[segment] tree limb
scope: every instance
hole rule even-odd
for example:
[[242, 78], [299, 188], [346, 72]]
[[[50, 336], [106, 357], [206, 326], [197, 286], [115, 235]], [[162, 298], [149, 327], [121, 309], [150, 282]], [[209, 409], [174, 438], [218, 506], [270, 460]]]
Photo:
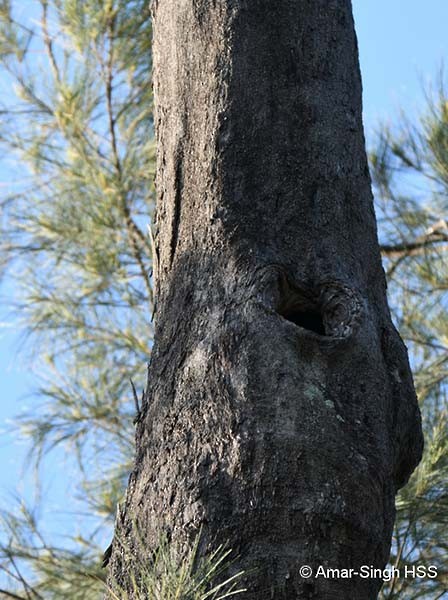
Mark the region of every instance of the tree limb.
[[4, 594], [6, 596], [4, 597], [11, 598], [17, 600], [27, 600], [22, 596], [20, 596], [16, 594], [3, 589], [0, 589], [0, 594]]
[[380, 247], [381, 253], [388, 258], [399, 258], [409, 256], [418, 256], [424, 254], [428, 247], [439, 243], [448, 242], [448, 233], [446, 233], [448, 226], [444, 220], [441, 220], [426, 231], [423, 235], [419, 236], [412, 241], [404, 241], [393, 244], [382, 244]]

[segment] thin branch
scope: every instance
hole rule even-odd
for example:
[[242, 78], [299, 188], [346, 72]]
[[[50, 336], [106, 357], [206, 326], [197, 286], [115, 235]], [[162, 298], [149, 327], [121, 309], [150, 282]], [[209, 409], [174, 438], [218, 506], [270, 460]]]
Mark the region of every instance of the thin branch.
[[[423, 255], [428, 247], [441, 242], [448, 242], [448, 236], [440, 234], [423, 238], [417, 238], [412, 242], [404, 242], [393, 245], [384, 244], [380, 246], [381, 253], [388, 258], [402, 258], [408, 256], [419, 256]], [[446, 250], [448, 249], [448, 245], [444, 245], [441, 249]]]
[[387, 269], [386, 275], [388, 279], [391, 279], [396, 270], [399, 266], [408, 256], [407, 254], [402, 254], [402, 255], [398, 257], [396, 261]]
[[436, 350], [447, 351], [448, 351], [448, 347], [440, 344], [434, 343], [428, 340], [423, 340], [419, 338], [413, 337], [406, 335], [406, 340], [420, 345], [427, 346]]
[[48, 27], [48, 0], [41, 0], [42, 10], [42, 25], [43, 37], [49, 60], [55, 79], [59, 84], [60, 81], [60, 74], [53, 49], [53, 45], [52, 40], [49, 34]]
[[30, 594], [31, 592], [34, 596], [40, 600], [44, 600], [42, 596], [37, 592], [35, 591], [33, 587], [29, 585], [21, 573], [19, 568], [12, 554], [10, 552], [9, 559], [12, 565], [24, 587], [27, 598], [30, 598]]
[[4, 589], [0, 589], [0, 594], [4, 594], [7, 598], [11, 598], [17, 600], [26, 600], [26, 598], [22, 596], [20, 596], [12, 592], [10, 592]]
[[[32, 600], [32, 598], [39, 600], [44, 600], [42, 596], [31, 586], [28, 584], [22, 575], [13, 557], [10, 547], [1, 548], [9, 560], [14, 569], [15, 573], [9, 569], [4, 565], [0, 565], [0, 569], [9, 575], [9, 576], [22, 584], [26, 597], [20, 596], [2, 589], [0, 589], [0, 593], [4, 593], [8, 595], [13, 598], [18, 598], [21, 600]], [[11, 546], [11, 541], [8, 545]]]
[[[148, 271], [145, 267], [141, 250], [137, 239], [142, 239], [143, 234], [132, 219], [129, 208], [125, 200], [123, 200], [123, 208], [127, 230], [133, 255], [137, 263], [138, 263], [142, 278], [143, 278], [148, 295], [149, 300], [153, 303], [153, 291], [150, 284]], [[143, 236], [143, 240], [146, 247], [146, 241]]]
[[115, 20], [114, 16], [111, 16], [108, 23], [109, 45], [108, 59], [106, 67], [106, 95], [107, 111], [109, 127], [109, 131], [111, 138], [111, 142], [115, 168], [120, 179], [122, 178], [122, 168], [119, 156], [117, 139], [115, 126], [116, 122], [113, 111], [113, 104], [112, 100], [113, 88], [113, 72], [114, 50], [114, 36]]
[[[109, 50], [108, 59], [106, 67], [106, 100], [109, 128], [114, 164], [119, 182], [121, 187], [123, 177], [122, 168], [118, 150], [118, 145], [116, 131], [116, 120], [113, 110], [113, 83], [114, 37], [115, 17], [111, 16], [108, 23], [109, 43]], [[148, 295], [149, 300], [153, 302], [153, 294], [149, 278], [148, 271], [145, 267], [140, 246], [140, 242], [146, 247], [147, 241], [144, 235], [135, 223], [132, 218], [129, 207], [126, 201], [126, 196], [124, 191], [122, 191], [122, 204], [126, 227], [133, 255], [139, 267]]]
[[[448, 229], [447, 223], [443, 220], [441, 220], [430, 228], [421, 236], [412, 241], [405, 241], [395, 244], [384, 244], [380, 246], [381, 251], [383, 255], [389, 258], [397, 258], [420, 255], [424, 254], [427, 247], [442, 242], [448, 242], [448, 234], [444, 232]], [[447, 249], [448, 245], [441, 248], [443, 249]]]

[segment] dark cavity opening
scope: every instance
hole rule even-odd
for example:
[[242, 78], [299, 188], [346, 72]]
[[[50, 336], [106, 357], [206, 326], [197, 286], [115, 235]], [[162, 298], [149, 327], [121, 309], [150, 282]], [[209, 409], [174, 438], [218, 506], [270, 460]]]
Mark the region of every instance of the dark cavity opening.
[[314, 332], [320, 335], [324, 335], [326, 334], [324, 325], [321, 314], [315, 310], [290, 309], [282, 313], [280, 313], [283, 317], [301, 328]]

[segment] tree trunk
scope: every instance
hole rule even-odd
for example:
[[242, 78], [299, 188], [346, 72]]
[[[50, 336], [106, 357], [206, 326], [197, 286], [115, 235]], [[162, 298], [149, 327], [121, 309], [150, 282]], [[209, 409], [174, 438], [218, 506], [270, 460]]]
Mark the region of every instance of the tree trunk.
[[[394, 515], [394, 494], [416, 467], [422, 452], [421, 422], [405, 347], [391, 322], [378, 243], [361, 116], [361, 84], [350, 0], [154, 0], [154, 82], [158, 147], [155, 287], [157, 302], [155, 342], [144, 404], [136, 435], [136, 459], [118, 532], [133, 546], [133, 521], [151, 552], [164, 532], [182, 549], [189, 546], [201, 527], [201, 554], [227, 541], [236, 556], [235, 569], [245, 568], [246, 599], [376, 599], [382, 580], [354, 576], [350, 579], [302, 578], [300, 566], [360, 569], [361, 564], [383, 569], [388, 559]], [[126, 568], [119, 545], [112, 555], [111, 573], [126, 583]]]

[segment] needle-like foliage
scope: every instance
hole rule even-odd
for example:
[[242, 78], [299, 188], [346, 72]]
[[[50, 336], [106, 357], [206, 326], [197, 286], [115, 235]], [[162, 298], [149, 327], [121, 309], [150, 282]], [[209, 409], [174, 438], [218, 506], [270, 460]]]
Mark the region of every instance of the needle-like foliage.
[[122, 557], [129, 565], [131, 588], [131, 595], [121, 587], [119, 581], [110, 581], [106, 586], [106, 597], [110, 600], [174, 600], [221, 600], [241, 594], [246, 590], [238, 583], [244, 573], [240, 571], [226, 577], [218, 583], [214, 583], [231, 565], [231, 550], [221, 545], [204, 557], [198, 557], [198, 548], [200, 540], [200, 532], [192, 548], [180, 563], [174, 547], [163, 537], [153, 553], [151, 561], [143, 559], [148, 553], [143, 541], [136, 530], [137, 547], [133, 551], [118, 539], [114, 542], [119, 544]]
[[[43, 539], [31, 511], [3, 514], [2, 565], [20, 587], [29, 576], [33, 586], [23, 589], [24, 597], [79, 598], [98, 597], [98, 579], [91, 576], [98, 568], [102, 522], [110, 529], [117, 502], [123, 491], [133, 455], [135, 407], [129, 378], [142, 390], [152, 343], [151, 244], [146, 232], [153, 212], [154, 143], [152, 109], [151, 62], [151, 19], [147, 0], [40, 0], [25, 2], [0, 1], [0, 78], [3, 90], [0, 112], [0, 144], [3, 154], [0, 195], [2, 271], [16, 291], [15, 311], [26, 334], [22, 342], [40, 380], [31, 408], [18, 421], [22, 434], [29, 437], [32, 456], [37, 462], [56, 446], [71, 457], [73, 500], [79, 508], [98, 520], [92, 530], [56, 549], [54, 539]], [[97, 591], [89, 596], [87, 588]]]
[[[21, 499], [16, 508], [0, 513], [0, 595], [21, 600], [95, 600], [103, 597], [105, 587], [99, 542], [111, 528], [115, 509], [124, 489], [133, 454], [135, 404], [129, 379], [142, 388], [152, 343], [151, 243], [146, 233], [153, 217], [155, 148], [152, 113], [151, 60], [151, 23], [148, 0], [0, 0], [0, 81], [3, 90], [0, 117], [1, 166], [0, 171], [0, 272], [16, 291], [15, 311], [24, 332], [23, 345], [41, 382], [28, 413], [20, 416], [17, 427], [29, 438], [31, 454], [38, 463], [50, 450], [62, 450], [70, 460], [73, 495], [66, 504], [86, 516], [82, 533], [67, 532], [56, 538], [51, 531], [44, 534], [35, 512]], [[389, 283], [389, 295], [396, 321], [409, 347], [424, 420], [426, 447], [424, 459], [408, 486], [400, 492], [391, 562], [403, 575], [405, 567], [437, 565], [437, 579], [402, 577], [385, 584], [382, 599], [442, 598], [447, 592], [448, 460], [447, 424], [448, 321], [446, 317], [448, 280], [448, 99], [442, 86], [419, 125], [402, 120], [399, 127], [382, 131], [371, 160], [381, 241]], [[180, 565], [166, 543], [161, 543], [154, 565], [136, 565], [135, 578], [143, 598], [217, 598], [237, 588], [214, 588], [211, 582], [229, 557], [222, 547], [193, 570], [194, 552]], [[108, 590], [112, 597], [123, 597], [118, 584]]]
[[[409, 483], [397, 497], [397, 516], [390, 564], [398, 568], [401, 575], [383, 587], [382, 596], [384, 600], [400, 599], [413, 600], [418, 598], [433, 599], [441, 598], [448, 594], [447, 544], [448, 510], [448, 323], [447, 315], [448, 291], [448, 98], [441, 82], [436, 93], [429, 94], [426, 112], [417, 124], [402, 116], [397, 127], [382, 129], [371, 157], [373, 178], [391, 302], [400, 331], [409, 348], [416, 387], [421, 407], [426, 445], [423, 460]], [[418, 565], [425, 568], [437, 567], [437, 577], [413, 577]]]

